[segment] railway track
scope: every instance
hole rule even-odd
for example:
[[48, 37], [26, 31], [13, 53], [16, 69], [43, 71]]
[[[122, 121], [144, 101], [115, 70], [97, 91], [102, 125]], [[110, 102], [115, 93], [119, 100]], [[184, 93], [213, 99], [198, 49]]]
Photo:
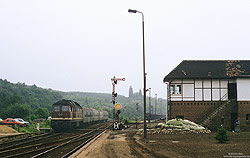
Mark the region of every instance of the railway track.
[[67, 157], [74, 153], [77, 150], [83, 146], [88, 142], [93, 139], [108, 128], [110, 125], [110, 123], [105, 123], [101, 124], [95, 125], [83, 130], [78, 130], [73, 132], [67, 133], [52, 133], [47, 135], [43, 137], [30, 139], [29, 141], [14, 143], [2, 148], [0, 148], [0, 157], [12, 158], [15, 157], [26, 157], [24, 158], [30, 157], [35, 158], [46, 157], [46, 158], [50, 157], [54, 158], [61, 157]]
[[24, 143], [33, 141], [45, 138], [50, 136], [54, 136], [53, 135], [52, 131], [51, 133], [47, 133], [39, 135], [31, 136], [29, 136], [25, 138], [15, 140], [5, 141], [5, 142], [0, 144], [0, 152], [3, 148], [7, 148], [5, 147], [10, 146]]

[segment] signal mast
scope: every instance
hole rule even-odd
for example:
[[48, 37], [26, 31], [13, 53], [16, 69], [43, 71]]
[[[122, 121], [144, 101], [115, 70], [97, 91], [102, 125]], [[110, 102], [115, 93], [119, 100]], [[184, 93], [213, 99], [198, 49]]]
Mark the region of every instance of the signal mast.
[[[119, 123], [120, 125], [119, 118], [119, 114], [121, 113], [120, 109], [121, 111], [121, 104], [117, 103], [116, 102], [115, 100], [117, 96], [117, 93], [115, 91], [115, 85], [116, 85], [118, 81], [125, 81], [125, 78], [115, 78], [115, 75], [114, 78], [111, 78], [113, 89], [112, 93], [113, 101], [112, 99], [113, 107], [113, 118], [114, 126], [113, 126], [115, 130], [119, 129]], [[115, 114], [115, 109], [117, 109], [117, 111]]]

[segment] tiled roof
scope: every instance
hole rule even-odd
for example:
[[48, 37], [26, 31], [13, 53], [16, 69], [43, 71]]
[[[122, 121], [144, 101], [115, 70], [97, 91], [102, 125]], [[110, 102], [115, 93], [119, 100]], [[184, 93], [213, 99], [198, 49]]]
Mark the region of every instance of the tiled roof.
[[173, 79], [212, 79], [210, 78], [219, 79], [224, 79], [242, 77], [249, 77], [250, 79], [250, 60], [183, 60], [178, 66], [167, 75], [165, 77], [163, 81], [167, 82]]

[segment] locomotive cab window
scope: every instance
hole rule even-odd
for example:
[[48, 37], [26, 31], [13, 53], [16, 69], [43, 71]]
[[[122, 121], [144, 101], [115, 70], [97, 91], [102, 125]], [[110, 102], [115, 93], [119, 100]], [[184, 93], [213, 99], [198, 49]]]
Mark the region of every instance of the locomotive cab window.
[[60, 106], [58, 104], [57, 106], [53, 106], [54, 111], [58, 111], [56, 112], [60, 111]]
[[62, 111], [69, 111], [69, 106], [62, 106]]

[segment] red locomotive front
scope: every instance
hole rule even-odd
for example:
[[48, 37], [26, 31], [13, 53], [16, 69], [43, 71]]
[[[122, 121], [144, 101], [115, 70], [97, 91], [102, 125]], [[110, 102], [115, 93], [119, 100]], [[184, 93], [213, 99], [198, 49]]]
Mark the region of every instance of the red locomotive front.
[[69, 100], [60, 100], [52, 105], [52, 116], [51, 127], [56, 130], [66, 129], [70, 129], [79, 126], [82, 122], [82, 107], [76, 102]]
[[69, 105], [54, 105], [52, 106], [53, 110], [52, 113], [52, 117], [53, 119], [60, 118], [58, 119], [63, 119], [67, 120], [68, 119], [72, 119], [72, 109], [71, 111], [72, 107]]

